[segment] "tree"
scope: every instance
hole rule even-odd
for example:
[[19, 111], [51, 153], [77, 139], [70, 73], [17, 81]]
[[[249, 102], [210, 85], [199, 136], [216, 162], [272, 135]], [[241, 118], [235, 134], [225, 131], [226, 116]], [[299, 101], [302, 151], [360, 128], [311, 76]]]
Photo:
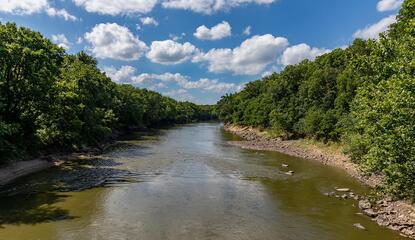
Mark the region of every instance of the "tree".
[[393, 77], [376, 85], [359, 90], [359, 93], [355, 100], [353, 115], [355, 120], [355, 133], [351, 139], [351, 155], [354, 160], [362, 164], [366, 170], [370, 172], [381, 173], [386, 176], [385, 181], [384, 190], [397, 196], [402, 197], [415, 197], [415, 149], [413, 146], [415, 139], [415, 80], [414, 76], [403, 75]]
[[[64, 56], [64, 50], [53, 44], [38, 33], [25, 28], [17, 28], [15, 24], [8, 23], [4, 25], [0, 24], [0, 117], [2, 124], [3, 134], [0, 134], [2, 145], [8, 149], [12, 145], [22, 149], [26, 149], [30, 152], [36, 150], [38, 143], [35, 134], [37, 126], [33, 124], [41, 113], [48, 111], [49, 105], [51, 101], [51, 97], [50, 93], [54, 82], [59, 73], [59, 68]], [[1, 156], [7, 156], [2, 153]]]
[[357, 39], [347, 49], [336, 49], [311, 61], [306, 60], [296, 65], [288, 66], [280, 72], [249, 84], [241, 92], [225, 96], [218, 102], [215, 110], [219, 118], [228, 123], [241, 124], [257, 127], [265, 127], [285, 138], [313, 138], [324, 141], [341, 141], [348, 146], [348, 151], [352, 158], [369, 173], [380, 173], [386, 176], [384, 190], [397, 196], [415, 198], [415, 162], [413, 148], [415, 126], [413, 106], [415, 91], [414, 79], [415, 75], [415, 0], [405, 0], [395, 23], [392, 24], [387, 32], [380, 35], [378, 40], [367, 40]]
[[98, 70], [93, 59], [82, 54], [66, 57], [62, 66], [59, 80], [55, 82], [54, 95], [53, 103], [50, 110], [41, 114], [37, 121], [39, 128], [36, 133], [43, 145], [51, 145], [61, 147], [68, 147], [75, 143], [79, 146], [83, 144], [91, 144], [98, 143], [110, 135], [117, 119], [116, 118], [113, 108], [115, 104], [115, 85], [111, 80]]

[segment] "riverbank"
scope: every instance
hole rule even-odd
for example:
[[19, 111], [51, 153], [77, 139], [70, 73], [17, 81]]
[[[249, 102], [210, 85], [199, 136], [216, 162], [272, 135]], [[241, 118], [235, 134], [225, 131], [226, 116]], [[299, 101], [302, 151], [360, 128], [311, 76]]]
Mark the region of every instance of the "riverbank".
[[58, 166], [67, 161], [89, 158], [102, 153], [113, 145], [117, 140], [131, 132], [140, 131], [145, 132], [149, 132], [153, 129], [161, 129], [175, 125], [160, 125], [154, 128], [131, 128], [127, 130], [118, 130], [113, 132], [112, 135], [102, 140], [102, 142], [94, 146], [89, 146], [70, 152], [51, 151], [54, 153], [48, 154], [44, 154], [39, 157], [25, 160], [21, 160], [4, 165], [0, 165], [0, 187], [10, 184], [21, 178], [47, 169], [54, 166]]
[[83, 159], [102, 153], [104, 150], [113, 145], [116, 140], [127, 133], [126, 131], [114, 131], [112, 135], [104, 140], [100, 143], [94, 146], [89, 146], [76, 150], [64, 152], [54, 151], [50, 151], [53, 153], [45, 154], [41, 154], [41, 156], [32, 159], [22, 160], [17, 161], [9, 163], [5, 165], [0, 165], [0, 187], [10, 184], [14, 182], [19, 179], [55, 166], [58, 166], [65, 162], [79, 159]]
[[[346, 155], [342, 153], [341, 149], [331, 149], [327, 147], [318, 146], [315, 144], [311, 144], [301, 140], [284, 140], [277, 138], [269, 138], [267, 132], [250, 127], [225, 124], [224, 129], [244, 139], [244, 141], [230, 141], [229, 143], [233, 145], [248, 149], [275, 151], [298, 157], [317, 161], [323, 164], [341, 168], [351, 176], [363, 183], [373, 188], [381, 184], [382, 178], [379, 176], [366, 176], [362, 173], [357, 165], [353, 163]], [[375, 201], [370, 202], [367, 195], [358, 197], [358, 204], [363, 213], [374, 220], [380, 225], [395, 230], [400, 231], [402, 235], [415, 239], [415, 208], [412, 204], [402, 201], [393, 201], [389, 198], [385, 198]]]
[[75, 160], [79, 159], [83, 159], [89, 156], [92, 156], [101, 152], [100, 148], [93, 148], [91, 147], [77, 152], [62, 154], [52, 154], [30, 160], [20, 161], [14, 162], [1, 167], [0, 170], [0, 187], [10, 184], [21, 178], [25, 177], [30, 175], [47, 169], [56, 166], [58, 166], [67, 161]]
[[21, 161], [9, 164], [4, 167], [0, 169], [0, 186], [2, 186], [10, 183], [22, 177], [41, 171], [53, 166], [58, 163], [56, 162], [48, 161], [41, 159], [33, 159], [35, 160], [25, 161]]

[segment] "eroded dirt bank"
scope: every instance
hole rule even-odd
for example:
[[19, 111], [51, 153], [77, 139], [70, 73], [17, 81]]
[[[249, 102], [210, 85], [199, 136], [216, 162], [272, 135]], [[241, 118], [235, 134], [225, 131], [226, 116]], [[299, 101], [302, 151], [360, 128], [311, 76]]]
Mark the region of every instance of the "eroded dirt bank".
[[92, 156], [101, 152], [95, 148], [87, 148], [89, 149], [82, 152], [77, 152], [66, 154], [57, 154], [49, 155], [42, 157], [30, 160], [24, 161], [19, 161], [0, 167], [0, 187], [14, 182], [19, 179], [38, 172], [42, 171], [51, 167], [60, 165], [66, 161], [70, 161], [80, 159], [84, 159]]
[[14, 182], [19, 179], [27, 176], [44, 170], [54, 166], [58, 166], [67, 161], [77, 160], [92, 157], [101, 153], [106, 149], [110, 147], [122, 136], [126, 135], [128, 133], [125, 131], [115, 131], [112, 135], [98, 144], [94, 146], [83, 147], [82, 149], [76, 150], [72, 152], [63, 153], [57, 152], [40, 156], [40, 157], [28, 160], [23, 160], [14, 162], [4, 165], [0, 165], [0, 187], [10, 184]]
[[[340, 152], [331, 152], [313, 145], [301, 144], [297, 141], [283, 140], [276, 138], [269, 138], [262, 132], [257, 129], [250, 127], [225, 124], [224, 129], [244, 139], [244, 141], [230, 141], [229, 143], [233, 145], [248, 149], [261, 150], [276, 151], [290, 155], [307, 159], [318, 161], [326, 165], [334, 166], [342, 169], [361, 182], [371, 187], [376, 187], [381, 181], [381, 177], [377, 176], [366, 176], [361, 172], [356, 164], [352, 163], [348, 157]], [[369, 216], [380, 225], [395, 230], [400, 231], [402, 235], [415, 239], [415, 209], [414, 205], [403, 201], [392, 201], [391, 198], [386, 198], [376, 201], [369, 202], [368, 196], [358, 196], [357, 198], [359, 207], [365, 215]]]
[[54, 165], [54, 164], [55, 163], [40, 159], [36, 159], [36, 160], [17, 162], [6, 166], [0, 169], [0, 186], [5, 185], [12, 182], [21, 177], [27, 176], [28, 175], [48, 168]]

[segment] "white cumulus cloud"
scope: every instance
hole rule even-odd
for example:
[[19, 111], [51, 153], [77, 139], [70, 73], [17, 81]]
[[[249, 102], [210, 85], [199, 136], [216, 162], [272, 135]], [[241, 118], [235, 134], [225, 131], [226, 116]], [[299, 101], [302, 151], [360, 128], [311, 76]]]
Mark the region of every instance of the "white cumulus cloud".
[[398, 9], [401, 6], [403, 2], [403, 0], [380, 0], [377, 5], [377, 10], [381, 12], [389, 11]]
[[140, 18], [140, 22], [141, 21], [143, 25], [152, 25], [157, 26], [159, 25], [158, 21], [151, 17], [142, 17], [144, 18]]
[[233, 49], [226, 48], [218, 49], [212, 49], [206, 53], [199, 53], [193, 58], [193, 62], [207, 62], [209, 71], [217, 73], [227, 72], [231, 72], [237, 75], [253, 75], [261, 73], [270, 64], [276, 61], [279, 55], [285, 50], [288, 45], [288, 39], [281, 37], [275, 37], [269, 34], [261, 35], [262, 36], [256, 35], [242, 42], [240, 46]]
[[394, 15], [390, 15], [392, 16], [387, 17], [372, 25], [365, 27], [364, 29], [360, 29], [354, 33], [354, 37], [356, 38], [369, 39], [377, 39], [379, 38], [379, 34], [388, 30], [388, 27], [392, 24], [396, 22], [396, 16]]
[[201, 78], [203, 79], [201, 79], [197, 81], [188, 81], [180, 83], [181, 87], [185, 89], [200, 89], [213, 92], [220, 93], [232, 92], [240, 90], [241, 87], [239, 85], [232, 83], [219, 82], [219, 80], [215, 79]]
[[171, 34], [170, 32], [169, 37], [169, 38], [173, 40], [173, 41], [177, 41], [182, 39], [182, 38], [186, 36], [186, 33], [182, 32], [184, 33], [179, 34], [181, 35]]
[[95, 26], [92, 31], [85, 34], [84, 38], [91, 46], [89, 49], [95, 57], [103, 59], [107, 58], [111, 59], [122, 60], [136, 60], [140, 58], [146, 52], [148, 48], [144, 42], [143, 42], [136, 36], [127, 28], [119, 25], [115, 23], [102, 23]]
[[180, 64], [191, 58], [195, 52], [197, 52], [196, 47], [191, 44], [192, 43], [187, 42], [183, 44], [176, 42], [172, 40], [166, 40], [164, 41], [153, 41], [151, 45], [150, 50], [147, 54], [147, 58], [156, 63], [168, 65]]
[[83, 38], [82, 37], [78, 37], [76, 41], [77, 44], [82, 44], [83, 42]]
[[57, 9], [49, 7], [49, 8], [46, 9], [46, 12], [49, 16], [54, 17], [60, 17], [66, 20], [67, 21], [76, 21], [77, 19], [77, 18], [69, 13], [64, 9]]
[[242, 90], [243, 86], [242, 84], [229, 83], [223, 82], [218, 81], [220, 80], [214, 79], [202, 78], [196, 81], [192, 81], [192, 79], [188, 76], [183, 75], [179, 73], [174, 73], [166, 72], [161, 74], [149, 73], [145, 73], [137, 74], [136, 68], [127, 65], [119, 68], [119, 69], [112, 67], [104, 67], [102, 71], [115, 82], [123, 84], [130, 84], [134, 85], [151, 84], [151, 87], [160, 88], [167, 88], [166, 83], [172, 83], [176, 84], [179, 88], [185, 91], [188, 89], [197, 89], [212, 92], [218, 93], [222, 93], [238, 91]]
[[251, 26], [248, 26], [244, 29], [243, 34], [244, 35], [248, 36], [251, 35]]
[[123, 84], [129, 84], [138, 85], [146, 83], [153, 83], [159, 81], [163, 83], [170, 82], [184, 82], [188, 81], [188, 77], [184, 76], [179, 73], [173, 73], [167, 72], [162, 74], [144, 73], [137, 74], [137, 70], [134, 66], [125, 65], [118, 69], [112, 66], [103, 68], [103, 72], [115, 82]]
[[0, 0], [0, 12], [4, 12], [6, 13], [18, 15], [30, 15], [43, 12], [52, 17], [59, 17], [63, 18], [68, 21], [74, 21], [78, 19], [69, 13], [64, 9], [58, 9], [51, 7], [47, 0]]
[[188, 77], [183, 75], [179, 73], [173, 73], [167, 72], [162, 74], [146, 73], [142, 73], [133, 77], [132, 82], [141, 84], [142, 83], [147, 83], [156, 81], [167, 82], [183, 82], [188, 81]]
[[327, 49], [313, 48], [308, 45], [303, 43], [304, 44], [295, 45], [290, 47], [285, 50], [281, 57], [279, 61], [284, 66], [297, 64], [306, 59], [310, 60], [314, 60], [317, 57], [326, 53], [330, 52], [331, 51]]
[[205, 25], [199, 26], [194, 34], [195, 37], [202, 40], [218, 40], [227, 37], [231, 36], [231, 27], [229, 23], [225, 21], [223, 21], [223, 22], [216, 25], [209, 29]]
[[115, 16], [116, 15], [121, 15], [137, 13], [147, 13], [151, 11], [157, 3], [157, 0], [72, 0], [76, 5], [85, 8], [86, 11], [91, 12], [102, 14], [111, 15]]
[[231, 8], [240, 6], [246, 4], [254, 3], [259, 4], [271, 4], [277, 0], [164, 0], [162, 4], [163, 7], [166, 8], [180, 9], [193, 11], [199, 13], [207, 14], [211, 14], [215, 12], [223, 10], [227, 10]]
[[165, 95], [170, 96], [176, 96], [178, 95], [187, 93], [187, 90], [185, 89], [178, 89], [176, 90], [172, 90], [168, 92], [164, 93]]
[[154, 91], [157, 91], [159, 89], [167, 88], [166, 84], [161, 82], [159, 83], [155, 83], [157, 84], [152, 85], [149, 87], [147, 88]]
[[179, 101], [196, 101], [199, 99], [196, 99], [193, 95], [189, 94], [187, 90], [185, 89], [175, 89], [177, 90], [172, 90], [162, 93], [162, 94], [173, 98]]
[[24, 15], [30, 15], [35, 13], [39, 13], [43, 11], [49, 7], [48, 1], [46, 0], [0, 0], [0, 11], [13, 14]]
[[59, 46], [67, 50], [71, 47], [72, 43], [68, 40], [64, 34], [58, 34], [56, 35], [52, 35], [52, 41]]
[[132, 83], [132, 79], [134, 76], [136, 72], [136, 68], [126, 65], [127, 66], [123, 66], [119, 69], [114, 68], [116, 67], [104, 67], [103, 72], [105, 72], [107, 76], [113, 80], [114, 82], [122, 84], [127, 83]]

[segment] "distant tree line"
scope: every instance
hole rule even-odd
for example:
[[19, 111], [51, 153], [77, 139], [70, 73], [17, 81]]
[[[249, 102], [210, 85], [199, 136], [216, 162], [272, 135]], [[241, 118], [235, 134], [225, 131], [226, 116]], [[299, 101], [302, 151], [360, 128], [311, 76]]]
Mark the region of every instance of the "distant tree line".
[[263, 128], [283, 138], [313, 138], [323, 141], [335, 141], [345, 143], [347, 152], [356, 163], [360, 164], [367, 173], [380, 173], [386, 177], [382, 190], [402, 198], [410, 197], [415, 199], [415, 0], [405, 0], [395, 23], [391, 26], [387, 32], [380, 35], [379, 40], [368, 40], [356, 39], [347, 49], [337, 49], [312, 61], [306, 60], [296, 65], [287, 67], [279, 73], [275, 73], [261, 80], [249, 83], [243, 91], [225, 96], [217, 103], [216, 112], [220, 119], [226, 122]]
[[90, 145], [98, 144], [108, 138], [114, 131], [123, 129], [152, 127], [164, 124], [183, 123], [212, 119], [211, 106], [201, 106], [188, 102], [179, 102], [173, 99], [145, 89], [139, 89], [129, 85], [119, 85], [113, 82], [97, 68], [97, 60], [83, 52], [73, 55], [68, 54], [62, 49], [38, 33], [11, 23], [0, 24], [0, 164], [13, 160], [26, 159], [46, 151], [69, 150], [77, 149]]

